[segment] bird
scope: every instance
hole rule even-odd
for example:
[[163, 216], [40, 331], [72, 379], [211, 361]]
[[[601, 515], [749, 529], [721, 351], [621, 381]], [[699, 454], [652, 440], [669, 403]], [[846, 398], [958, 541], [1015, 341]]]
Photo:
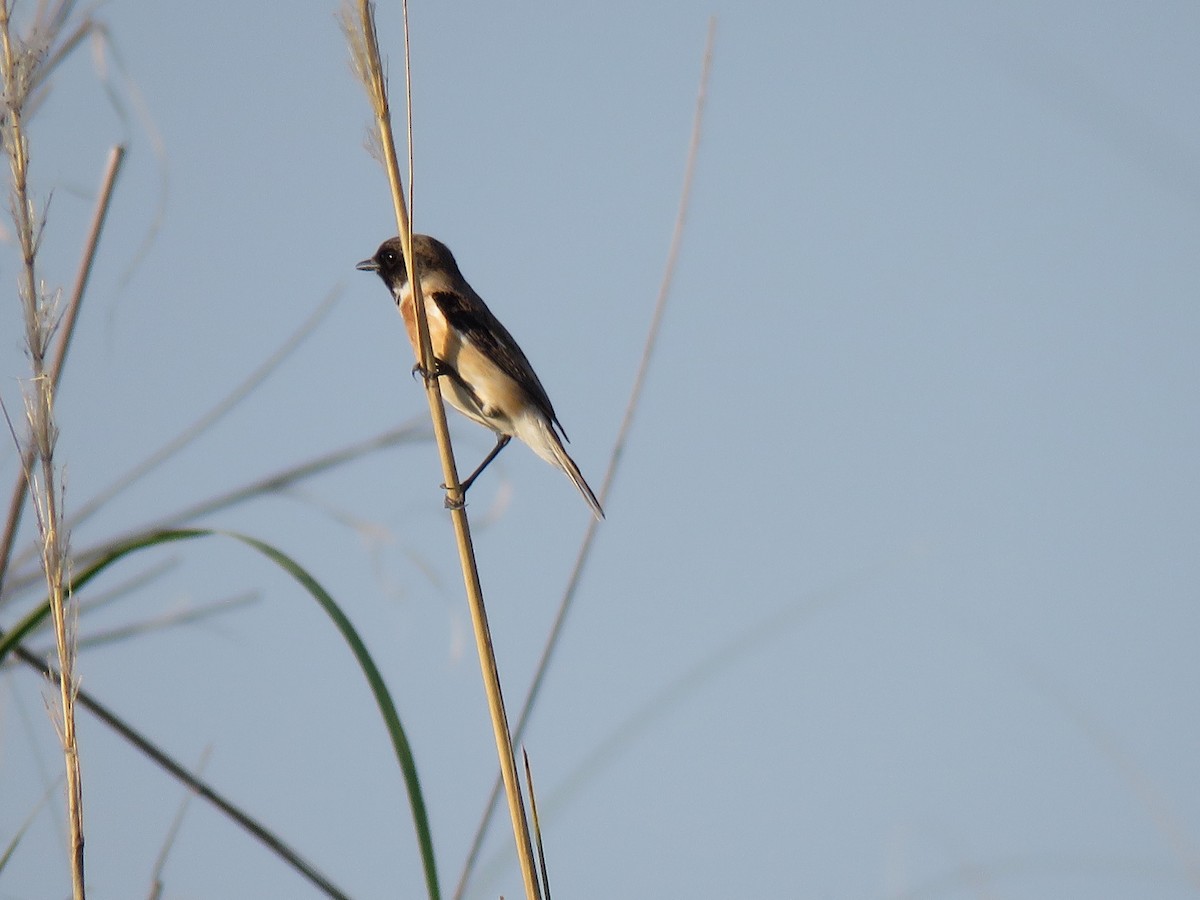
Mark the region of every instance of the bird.
[[[496, 433], [496, 445], [460, 486], [463, 494], [514, 436], [530, 447], [536, 454], [568, 475], [598, 520], [605, 519], [601, 504], [563, 445], [567, 438], [545, 389], [518, 343], [464, 278], [450, 249], [443, 242], [424, 234], [412, 234], [412, 253], [424, 300], [430, 340], [435, 359], [433, 376], [438, 377], [443, 397], [464, 416]], [[418, 361], [421, 355], [411, 285], [400, 236], [383, 241], [373, 256], [356, 264], [357, 270], [377, 273], [394, 296]], [[413, 373], [422, 370], [419, 361]]]

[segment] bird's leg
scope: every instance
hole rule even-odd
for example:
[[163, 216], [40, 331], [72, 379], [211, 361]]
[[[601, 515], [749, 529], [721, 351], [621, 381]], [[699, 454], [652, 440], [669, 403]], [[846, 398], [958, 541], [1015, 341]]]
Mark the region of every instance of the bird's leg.
[[461, 482], [460, 486], [461, 490], [464, 494], [476, 479], [504, 448], [511, 441], [511, 436], [506, 434], [498, 434], [497, 439], [497, 443], [489, 453], [468, 478]]
[[[489, 465], [511, 440], [511, 436], [506, 434], [498, 434], [496, 444], [484, 459], [468, 477], [460, 482], [460, 495], [464, 498], [468, 489], [482, 472]], [[461, 499], [457, 504], [447, 498], [446, 504], [447, 508], [457, 508], [461, 506]], [[447, 487], [442, 484], [443, 490]]]

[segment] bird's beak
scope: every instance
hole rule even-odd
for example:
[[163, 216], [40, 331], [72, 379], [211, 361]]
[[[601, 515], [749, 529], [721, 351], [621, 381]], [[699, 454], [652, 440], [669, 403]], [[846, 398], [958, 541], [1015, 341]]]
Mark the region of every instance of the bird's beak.
[[368, 258], [357, 263], [355, 268], [360, 271], [378, 272], [379, 268], [378, 262], [373, 258]]

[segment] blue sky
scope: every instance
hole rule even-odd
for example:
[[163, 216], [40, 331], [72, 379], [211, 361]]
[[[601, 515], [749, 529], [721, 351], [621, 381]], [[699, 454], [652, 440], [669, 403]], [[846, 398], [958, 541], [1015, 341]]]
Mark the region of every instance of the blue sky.
[[[1199, 682], [1200, 386], [1200, 123], [1195, 110], [1200, 12], [1185, 4], [738, 4], [725, 8], [673, 3], [560, 6], [416, 5], [412, 12], [417, 167], [414, 224], [453, 247], [464, 273], [522, 344], [555, 403], [582, 471], [598, 486], [623, 413], [662, 271], [678, 200], [708, 15], [719, 19], [705, 127], [685, 241], [658, 352], [594, 555], [527, 739], [545, 809], [554, 893], [570, 897], [1186, 897], [1199, 891], [1200, 735], [1187, 700]], [[68, 508], [77, 507], [232, 391], [329, 293], [338, 297], [320, 326], [246, 403], [71, 535], [78, 547], [226, 488], [427, 414], [401, 325], [380, 282], [352, 268], [395, 230], [383, 172], [362, 148], [371, 118], [329, 3], [153, 4], [114, 0], [96, 10], [113, 43], [62, 68], [31, 129], [34, 189], [51, 199], [42, 270], [50, 285], [69, 284], [107, 147], [123, 140], [130, 150], [58, 403]], [[145, 556], [125, 577], [169, 560], [171, 568], [149, 586], [83, 620], [84, 634], [252, 591], [258, 601], [223, 618], [85, 652], [82, 683], [187, 762], [212, 749], [205, 775], [268, 822], [355, 897], [419, 895], [422, 885], [400, 776], [360, 675], [327, 620], [288, 579], [239, 546], [215, 541]], [[369, 639], [416, 747], [445, 887], [451, 889], [494, 770], [494, 755], [432, 443], [421, 440], [205, 522], [268, 539], [312, 569]], [[589, 517], [563, 475], [514, 445], [471, 492], [479, 559], [509, 702], [523, 694]], [[145, 896], [154, 859], [183, 793], [90, 720], [82, 723], [89, 876], [94, 897]], [[166, 897], [310, 897], [310, 887], [212, 811], [195, 802], [165, 869]], [[0, 843], [14, 833], [60, 767], [35, 678], [11, 671], [0, 699]], [[42, 812], [0, 882], [0, 899], [67, 894], [58, 807]], [[500, 823], [472, 897], [519, 896], [507, 829]], [[3, 399], [12, 409], [24, 371], [14, 301], [0, 308]], [[460, 417], [451, 422], [463, 468], [484, 455], [492, 438]], [[378, 14], [395, 90], [402, 66], [398, 3]]]

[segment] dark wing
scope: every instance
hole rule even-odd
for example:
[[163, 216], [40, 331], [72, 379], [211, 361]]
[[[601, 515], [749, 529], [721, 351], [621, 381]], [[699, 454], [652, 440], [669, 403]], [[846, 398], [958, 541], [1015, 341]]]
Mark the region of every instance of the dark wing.
[[464, 338], [495, 362], [501, 370], [521, 386], [535, 406], [566, 436], [556, 416], [549, 398], [529, 361], [513, 337], [488, 308], [482, 299], [464, 283], [464, 292], [436, 291], [430, 297], [441, 311], [449, 326], [461, 333]]

